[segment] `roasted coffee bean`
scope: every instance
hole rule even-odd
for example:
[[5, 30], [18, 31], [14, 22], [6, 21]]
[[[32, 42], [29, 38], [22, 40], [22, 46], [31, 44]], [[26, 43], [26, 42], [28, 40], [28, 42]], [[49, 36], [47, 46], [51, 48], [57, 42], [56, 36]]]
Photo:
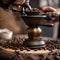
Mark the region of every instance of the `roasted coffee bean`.
[[[22, 50], [22, 49], [24, 50], [25, 48], [26, 50], [30, 50], [30, 48], [27, 49], [28, 48], [23, 46], [23, 39], [22, 39], [19, 37], [19, 39], [17, 39], [14, 37], [14, 39], [6, 41], [4, 44], [2, 43], [2, 44], [0, 44], [1, 45], [6, 48], [5, 48], [20, 49]], [[35, 49], [35, 50], [42, 50], [42, 49], [46, 50], [47, 48], [48, 50], [53, 50], [53, 49], [60, 49], [60, 43], [59, 43], [60, 42], [59, 40], [53, 41], [51, 40], [46, 41], [46, 46], [42, 48], [42, 47], [38, 49]], [[14, 40], [15, 39], [15, 40]]]
[[[13, 37], [11, 40], [4, 40], [4, 43], [3, 42], [0, 42], [0, 46], [4, 47], [4, 48], [10, 48], [10, 49], [13, 49], [16, 50], [19, 49], [20, 51], [26, 50], [26, 51], [29, 51], [32, 50], [34, 51], [37, 52], [38, 50], [48, 50], [51, 51], [50, 54], [48, 54], [46, 57], [43, 54], [42, 55], [37, 55], [38, 57], [35, 57], [30, 55], [31, 57], [28, 57], [28, 55], [27, 56], [25, 55], [27, 57], [27, 59], [24, 58], [18, 51], [15, 51], [14, 55], [12, 56], [11, 60], [29, 60], [30, 59], [30, 60], [35, 60], [35, 58], [39, 58], [37, 60], [51, 60], [53, 58], [53, 60], [60, 60], [60, 52], [53, 53], [53, 51], [54, 49], [60, 49], [60, 40], [46, 40], [46, 46], [45, 47], [42, 47], [37, 49], [30, 49], [30, 48], [23, 46], [23, 42], [25, 41], [25, 38], [20, 38], [20, 37], [16, 36]], [[51, 58], [50, 58], [51, 55]], [[24, 54], [23, 54], [24, 55]], [[52, 56], [53, 56], [53, 57]]]
[[47, 60], [51, 60], [48, 58], [44, 59]]

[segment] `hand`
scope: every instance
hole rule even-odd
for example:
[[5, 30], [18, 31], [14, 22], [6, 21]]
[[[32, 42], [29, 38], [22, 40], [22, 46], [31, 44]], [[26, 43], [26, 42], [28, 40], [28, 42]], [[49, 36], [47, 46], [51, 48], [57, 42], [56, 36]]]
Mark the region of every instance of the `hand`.
[[30, 11], [27, 7], [26, 11], [28, 12], [39, 12], [41, 11], [37, 8], [32, 8], [32, 10]]
[[[51, 12], [53, 16], [52, 16], [50, 21], [54, 22], [58, 21], [57, 10], [54, 8], [50, 6], [45, 6], [43, 7], [42, 8], [42, 12], [47, 13], [47, 11], [50, 15]], [[54, 12], [55, 12], [55, 13], [54, 14]]]
[[26, 2], [25, 1], [25, 0], [16, 0], [14, 3], [17, 5], [21, 5]]
[[52, 7], [48, 6], [44, 6], [43, 8], [42, 6], [42, 11], [45, 12], [56, 12], [56, 9]]

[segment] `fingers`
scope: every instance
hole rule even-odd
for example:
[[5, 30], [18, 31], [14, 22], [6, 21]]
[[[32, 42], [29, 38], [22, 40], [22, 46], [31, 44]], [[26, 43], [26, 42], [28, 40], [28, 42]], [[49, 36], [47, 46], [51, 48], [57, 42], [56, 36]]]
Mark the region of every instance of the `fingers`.
[[44, 6], [43, 8], [42, 6], [42, 11], [45, 12], [56, 12], [56, 9], [52, 7], [48, 6]]
[[16, 0], [15, 3], [17, 5], [21, 5], [26, 2], [25, 1], [25, 0]]

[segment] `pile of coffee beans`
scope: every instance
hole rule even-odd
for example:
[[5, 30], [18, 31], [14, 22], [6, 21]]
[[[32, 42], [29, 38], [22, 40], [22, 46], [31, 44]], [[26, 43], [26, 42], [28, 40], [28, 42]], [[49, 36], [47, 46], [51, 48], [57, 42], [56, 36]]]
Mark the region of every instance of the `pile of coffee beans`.
[[5, 40], [5, 42], [0, 43], [1, 46], [5, 48], [9, 48], [17, 50], [15, 49], [23, 49], [23, 43], [24, 39], [22, 39], [19, 37], [14, 36], [11, 40]]
[[[22, 38], [14, 36], [11, 40], [5, 40], [4, 44], [3, 42], [1, 43], [0, 44], [1, 46], [2, 44], [2, 47], [14, 49], [16, 50], [17, 49], [30, 51], [31, 49], [27, 47], [24, 47], [23, 44], [24, 40], [25, 42], [25, 38]], [[32, 49], [36, 51], [36, 50], [40, 50], [44, 49], [45, 50], [50, 50], [51, 51], [55, 49], [60, 49], [60, 40], [45, 40], [46, 42], [46, 46], [44, 47], [42, 47], [38, 49]]]
[[[46, 55], [42, 54], [22, 54], [17, 51], [16, 51], [18, 49], [22, 51], [26, 50], [29, 51], [33, 50], [27, 47], [25, 47], [24, 48], [23, 43], [25, 40], [25, 38], [22, 38], [14, 36], [11, 40], [4, 40], [4, 42], [0, 42], [0, 46], [5, 47], [3, 48], [7, 48], [14, 49], [15, 51], [14, 54], [10, 56], [10, 59], [13, 60], [60, 60], [60, 40], [49, 40], [49, 39], [44, 41], [46, 41], [46, 46], [44, 47], [42, 47], [38, 49], [32, 49], [36, 52], [39, 50], [47, 50], [52, 51]], [[57, 49], [59, 50], [54, 53], [52, 50], [55, 50], [53, 49]]]
[[60, 40], [47, 40], [46, 43], [46, 48], [49, 50], [60, 49]]

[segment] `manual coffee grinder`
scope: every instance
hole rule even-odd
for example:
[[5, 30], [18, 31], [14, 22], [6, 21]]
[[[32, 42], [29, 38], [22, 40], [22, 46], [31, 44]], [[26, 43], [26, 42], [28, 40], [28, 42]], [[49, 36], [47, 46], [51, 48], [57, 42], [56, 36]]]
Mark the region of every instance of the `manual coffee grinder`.
[[[54, 26], [53, 21], [50, 19], [55, 16], [55, 17], [59, 18], [58, 17], [55, 13], [43, 14], [39, 13], [41, 14], [36, 15], [32, 15], [22, 16], [22, 18], [26, 24], [27, 24], [29, 28], [27, 29], [28, 35], [28, 39], [25, 40], [23, 44], [25, 46], [32, 49], [36, 49], [41, 47], [45, 47], [46, 45], [45, 39], [44, 41], [40, 36], [43, 31], [42, 30], [39, 26], [45, 26], [50, 27]], [[45, 22], [45, 24], [42, 23], [45, 21], [47, 21], [48, 23]], [[32, 13], [34, 13], [33, 11]]]
[[[28, 26], [30, 28], [27, 29], [28, 37], [29, 38], [25, 39], [25, 41], [23, 43], [24, 46], [29, 48], [32, 49], [37, 49], [43, 47], [47, 46], [46, 45], [45, 39], [44, 41], [40, 36], [42, 32], [42, 29], [38, 26], [49, 26], [50, 27], [54, 25], [52, 22], [51, 18], [55, 16], [56, 16], [56, 14], [51, 12], [49, 13], [43, 14], [39, 12], [30, 12], [32, 11], [28, 12], [28, 14], [24, 11], [26, 10], [22, 11], [27, 14], [25, 15], [26, 14], [21, 15], [21, 16], [24, 21]], [[45, 22], [47, 24], [42, 24], [45, 20], [49, 23], [48, 24]], [[23, 7], [25, 7], [24, 5]], [[27, 1], [28, 1], [29, 0], [27, 0]]]

